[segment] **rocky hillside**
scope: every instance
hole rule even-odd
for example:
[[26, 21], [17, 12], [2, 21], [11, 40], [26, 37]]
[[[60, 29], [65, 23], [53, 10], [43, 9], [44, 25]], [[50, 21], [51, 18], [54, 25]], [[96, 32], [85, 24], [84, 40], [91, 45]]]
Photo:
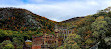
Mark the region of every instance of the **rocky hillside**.
[[46, 18], [35, 14], [25, 9], [17, 8], [0, 8], [0, 29], [9, 30], [13, 30], [17, 31], [20, 30], [25, 31], [29, 30], [34, 31], [41, 28], [45, 30], [48, 29], [46, 30], [53, 31], [54, 25], [55, 22], [50, 20]]

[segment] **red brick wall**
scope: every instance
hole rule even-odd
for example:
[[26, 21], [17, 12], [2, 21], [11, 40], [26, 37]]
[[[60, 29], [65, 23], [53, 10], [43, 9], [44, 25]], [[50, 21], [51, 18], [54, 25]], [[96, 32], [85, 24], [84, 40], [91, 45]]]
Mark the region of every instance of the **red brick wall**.
[[41, 46], [32, 46], [32, 49], [41, 49]]

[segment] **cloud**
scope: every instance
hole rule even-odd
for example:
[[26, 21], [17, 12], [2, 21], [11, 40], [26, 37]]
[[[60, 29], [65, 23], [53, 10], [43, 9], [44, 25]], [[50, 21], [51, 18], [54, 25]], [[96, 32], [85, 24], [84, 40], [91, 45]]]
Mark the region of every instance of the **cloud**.
[[[60, 1], [60, 2], [56, 0], [55, 2], [48, 0], [28, 0], [36, 3], [28, 3], [26, 4], [21, 1], [17, 1], [21, 3], [20, 4], [16, 4], [18, 2], [14, 0], [15, 1], [11, 2], [13, 3], [12, 5], [9, 5], [9, 3], [5, 4], [1, 3], [4, 5], [0, 5], [0, 7], [11, 7], [24, 8], [29, 10], [32, 11], [32, 12], [48, 18], [55, 21], [61, 21], [69, 19], [75, 17], [80, 16], [84, 16], [96, 13], [98, 9], [99, 10], [109, 7], [107, 6], [111, 6], [111, 0], [89, 0], [91, 1], [87, 0], [83, 0], [85, 1], [79, 0], [74, 1], [74, 0]], [[52, 3], [46, 3], [44, 2], [49, 2], [49, 1]], [[14, 6], [14, 3], [13, 2], [15, 2], [15, 4]], [[43, 2], [45, 3], [40, 3]]]

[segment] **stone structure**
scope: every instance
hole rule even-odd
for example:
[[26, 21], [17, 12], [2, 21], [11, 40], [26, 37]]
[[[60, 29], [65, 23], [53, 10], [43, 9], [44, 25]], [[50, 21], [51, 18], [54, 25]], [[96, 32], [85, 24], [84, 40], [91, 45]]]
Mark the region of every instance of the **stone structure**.
[[32, 44], [32, 49], [44, 49], [55, 48], [63, 44], [63, 41], [67, 38], [68, 34], [72, 33], [72, 30], [67, 30], [67, 27], [66, 29], [64, 28], [58, 28], [56, 24], [55, 27], [55, 35], [43, 33], [43, 36], [38, 36], [40, 37], [34, 36], [33, 37], [32, 41], [33, 39]]
[[33, 36], [32, 49], [45, 49], [54, 48], [58, 46], [58, 32], [55, 32], [55, 36], [51, 34], [48, 34], [44, 33], [44, 35], [40, 37]]

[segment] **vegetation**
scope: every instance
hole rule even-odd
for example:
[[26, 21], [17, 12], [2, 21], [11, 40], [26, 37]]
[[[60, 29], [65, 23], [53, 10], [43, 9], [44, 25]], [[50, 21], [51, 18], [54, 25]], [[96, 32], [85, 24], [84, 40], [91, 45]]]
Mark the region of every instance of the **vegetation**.
[[[68, 30], [73, 30], [73, 32], [72, 37], [70, 34], [67, 38], [66, 40], [65, 38], [64, 44], [61, 46], [57, 48], [60, 49], [83, 49], [90, 48], [97, 44], [99, 42], [100, 42], [98, 46], [99, 49], [110, 49], [111, 48], [111, 44], [109, 43], [111, 43], [109, 39], [110, 39], [111, 35], [111, 31], [110, 33], [111, 27], [111, 7], [109, 7], [103, 10], [100, 10], [99, 12], [93, 15], [89, 15], [84, 17], [78, 17], [74, 19], [76, 20], [73, 21], [70, 19], [66, 21], [61, 22], [60, 24], [65, 27], [68, 27]], [[77, 36], [74, 35], [75, 33], [76, 35]], [[75, 39], [77, 40], [74, 40]]]
[[[73, 33], [68, 35], [66, 39], [64, 40], [62, 45], [56, 48], [59, 49], [88, 49], [94, 46], [99, 42], [100, 42], [98, 46], [99, 49], [110, 49], [111, 47], [111, 41], [110, 43], [111, 39], [111, 7], [109, 7], [103, 10], [101, 10], [95, 14], [86, 16], [84, 17], [78, 17], [74, 18], [61, 22], [57, 22], [53, 21], [41, 16], [34, 14], [31, 12], [27, 10], [18, 8], [0, 8], [0, 37], [1, 41], [0, 39], [0, 49], [14, 49], [16, 47], [17, 49], [21, 49], [23, 48], [25, 44], [24, 45], [25, 40], [29, 39], [32, 40], [32, 36], [42, 36], [44, 32], [45, 33], [50, 34], [55, 34], [54, 30], [55, 28], [56, 23], [58, 27], [61, 28], [63, 27], [67, 29], [68, 30], [72, 30], [73, 32]], [[60, 40], [64, 38], [59, 38]], [[62, 35], [60, 34], [59, 34], [60, 36]]]
[[11, 41], [7, 40], [5, 41], [3, 41], [0, 45], [0, 49], [14, 49], [14, 47]]
[[[44, 17], [34, 14], [31, 12], [27, 10], [19, 8], [0, 8], [0, 40], [1, 38], [0, 42], [2, 45], [2, 41], [3, 43], [6, 39], [7, 40], [13, 43], [10, 44], [6, 44], [6, 46], [10, 46], [19, 49], [23, 49], [23, 48], [25, 45], [24, 41], [28, 39], [32, 40], [32, 36], [42, 36], [44, 32], [45, 33], [50, 34], [54, 34], [54, 24], [57, 22], [48, 19]], [[6, 47], [4, 46], [2, 47], [0, 47], [1, 48]]]

